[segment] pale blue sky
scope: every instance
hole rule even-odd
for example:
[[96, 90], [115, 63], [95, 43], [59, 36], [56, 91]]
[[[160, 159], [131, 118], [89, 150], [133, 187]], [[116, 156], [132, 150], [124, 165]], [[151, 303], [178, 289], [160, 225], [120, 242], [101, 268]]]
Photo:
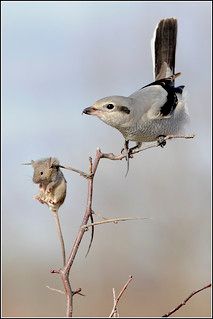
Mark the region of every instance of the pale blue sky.
[[[96, 181], [94, 207], [107, 216], [127, 216], [142, 215], [154, 218], [154, 222], [136, 226], [120, 225], [113, 234], [113, 225], [99, 232], [90, 256], [94, 273], [103, 275], [101, 271], [105, 258], [102, 254], [102, 248], [107, 242], [106, 257], [114, 247], [115, 273], [105, 271], [104, 279], [111, 288], [116, 280], [116, 272], [125, 259], [126, 267], [121, 273], [136, 272], [138, 286], [141, 278], [146, 281], [146, 289], [157, 305], [161, 283], [159, 278], [165, 279], [163, 273], [168, 272], [168, 287], [178, 283], [171, 278], [179, 278], [181, 293], [191, 291], [209, 278], [210, 243], [209, 238], [210, 206], [211, 85], [211, 2], [131, 2], [13, 1], [2, 1], [2, 118], [3, 202], [4, 262], [7, 269], [12, 270], [17, 278], [26, 277], [22, 262], [35, 264], [48, 283], [49, 278], [45, 278], [49, 252], [53, 264], [58, 256], [58, 246], [50, 250], [49, 241], [55, 242], [56, 238], [49, 211], [32, 199], [38, 188], [31, 183], [32, 168], [20, 163], [47, 156], [57, 156], [62, 163], [86, 170], [88, 166], [88, 156], [93, 155], [98, 146], [107, 152], [119, 153], [124, 142], [120, 133], [94, 118], [81, 115], [82, 110], [101, 97], [114, 94], [127, 95], [152, 81], [152, 63], [150, 49], [150, 41], [156, 24], [164, 17], [176, 17], [178, 21], [178, 40], [176, 60], [176, 71], [183, 72], [176, 84], [186, 86], [188, 91], [188, 106], [192, 121], [189, 131], [197, 134], [194, 141], [171, 141], [164, 150], [154, 149], [138, 156], [131, 162], [130, 173], [125, 180], [125, 162], [102, 161]], [[65, 172], [68, 183], [68, 195], [62, 210], [65, 234], [69, 247], [79, 226], [85, 205], [86, 193], [86, 182], [76, 175]], [[9, 294], [12, 282], [5, 272], [5, 311], [8, 315], [44, 315], [51, 315], [51, 307], [45, 308], [47, 290], [42, 291], [40, 302], [45, 304], [39, 310], [33, 303], [33, 298], [28, 297], [29, 305], [17, 301], [19, 296], [26, 298], [26, 283], [14, 285], [13, 297]], [[85, 299], [85, 311], [81, 307], [77, 315], [98, 315], [91, 305], [91, 300]], [[37, 298], [40, 291], [39, 276], [37, 281], [30, 284], [31, 292]], [[154, 311], [147, 300], [147, 314], [160, 315], [162, 302]], [[140, 316], [140, 295], [136, 295], [134, 316]], [[209, 304], [203, 300], [203, 305], [197, 306], [188, 314], [195, 315]], [[84, 252], [82, 248], [78, 266], [84, 270]], [[149, 285], [151, 278], [158, 288], [153, 291]], [[104, 309], [101, 315], [105, 315], [104, 296], [99, 305]], [[55, 309], [57, 315], [63, 314], [63, 303], [60, 309]], [[165, 267], [165, 260], [171, 260], [171, 267]], [[120, 287], [126, 279], [120, 278], [117, 283]], [[164, 300], [169, 300], [171, 294], [169, 290]], [[38, 254], [44, 263], [37, 264]], [[111, 243], [112, 234], [119, 237]], [[83, 244], [85, 252], [88, 243], [86, 239]], [[142, 247], [142, 255], [138, 254], [138, 247]], [[12, 300], [13, 307], [7, 304], [7, 300]], [[130, 244], [128, 254], [124, 247]], [[173, 301], [181, 294], [177, 291]], [[100, 280], [92, 278], [96, 282], [100, 286]], [[126, 237], [129, 243], [122, 244]], [[88, 291], [94, 286], [88, 284]], [[115, 245], [121, 241], [121, 247]], [[116, 253], [121, 255], [117, 260]], [[83, 280], [82, 286], [87, 285]]]

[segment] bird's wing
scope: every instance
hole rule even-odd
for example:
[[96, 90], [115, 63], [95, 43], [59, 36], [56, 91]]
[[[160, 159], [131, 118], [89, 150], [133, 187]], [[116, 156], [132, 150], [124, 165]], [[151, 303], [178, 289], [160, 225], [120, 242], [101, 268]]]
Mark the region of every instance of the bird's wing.
[[142, 115], [146, 113], [149, 115], [149, 118], [157, 118], [162, 117], [161, 110], [161, 109], [165, 104], [167, 101], [168, 92], [160, 85], [150, 85], [152, 86], [147, 86], [143, 88], [129, 96], [134, 101], [134, 107], [138, 109], [136, 110], [138, 114], [138, 115]]
[[182, 93], [184, 86], [182, 86], [175, 88], [173, 85], [174, 79], [180, 75], [180, 72], [167, 78], [162, 79], [151, 83], [130, 95], [130, 98], [134, 98], [132, 99], [138, 102], [136, 104], [141, 105], [142, 114], [146, 112], [150, 118], [161, 118], [170, 117], [176, 107], [178, 103], [177, 93]]

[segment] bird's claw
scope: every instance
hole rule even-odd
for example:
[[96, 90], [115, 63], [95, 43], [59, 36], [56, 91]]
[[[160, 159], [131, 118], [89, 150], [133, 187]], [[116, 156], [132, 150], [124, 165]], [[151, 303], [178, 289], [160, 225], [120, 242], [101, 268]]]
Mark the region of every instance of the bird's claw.
[[126, 161], [127, 159], [128, 158], [133, 158], [132, 149], [131, 148], [129, 149], [124, 149], [124, 147], [121, 151], [121, 154], [125, 155]]
[[159, 146], [163, 148], [166, 144], [165, 136], [162, 135], [158, 137], [157, 141]]

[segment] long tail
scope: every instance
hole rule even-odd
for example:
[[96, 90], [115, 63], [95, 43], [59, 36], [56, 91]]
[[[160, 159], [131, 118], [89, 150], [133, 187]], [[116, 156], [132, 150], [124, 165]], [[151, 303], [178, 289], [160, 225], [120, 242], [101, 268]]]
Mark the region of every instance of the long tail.
[[153, 66], [154, 80], [157, 80], [168, 77], [175, 74], [175, 56], [176, 50], [177, 28], [177, 19], [173, 18], [168, 18], [160, 21], [156, 28], [151, 42], [152, 50]]

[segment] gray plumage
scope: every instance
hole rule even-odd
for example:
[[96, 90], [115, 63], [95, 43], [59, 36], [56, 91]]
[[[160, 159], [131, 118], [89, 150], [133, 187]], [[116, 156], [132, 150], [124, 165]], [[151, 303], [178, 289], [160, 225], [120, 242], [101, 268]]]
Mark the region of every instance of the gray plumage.
[[175, 59], [177, 28], [177, 20], [173, 18], [169, 18], [160, 21], [155, 31], [152, 43], [152, 47], [154, 78], [155, 82], [149, 84], [133, 93], [129, 97], [119, 96], [111, 96], [98, 100], [90, 107], [83, 110], [83, 113], [96, 116], [107, 124], [119, 130], [124, 137], [126, 142], [134, 140], [139, 148], [143, 142], [148, 142], [158, 140], [159, 136], [164, 136], [181, 133], [189, 118], [188, 112], [185, 101], [184, 86], [174, 87], [175, 78], [181, 74], [179, 73], [175, 74]]

